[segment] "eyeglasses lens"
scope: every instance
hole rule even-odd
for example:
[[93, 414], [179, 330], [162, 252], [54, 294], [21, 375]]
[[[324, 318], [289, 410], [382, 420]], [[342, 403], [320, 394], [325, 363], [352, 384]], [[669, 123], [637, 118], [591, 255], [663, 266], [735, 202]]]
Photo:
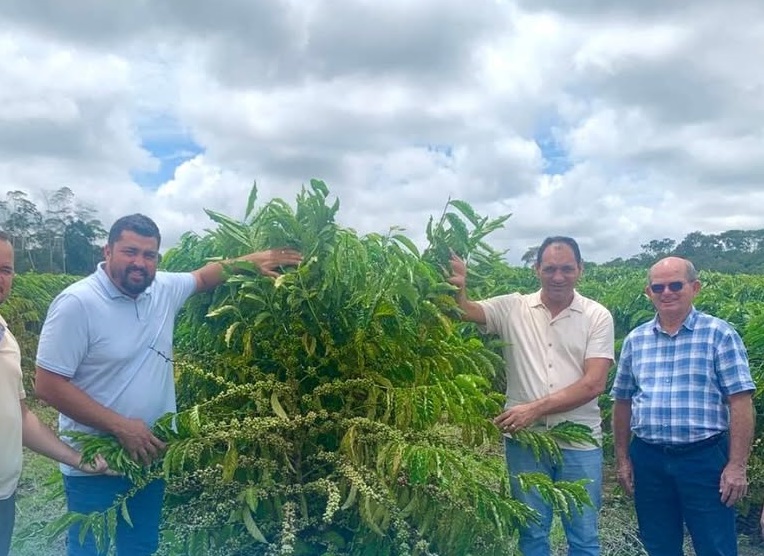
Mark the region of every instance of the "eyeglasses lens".
[[664, 292], [667, 286], [670, 291], [675, 293], [683, 290], [684, 282], [679, 281], [675, 281], [667, 284], [651, 284], [650, 287], [651, 291], [656, 294], [660, 294]]

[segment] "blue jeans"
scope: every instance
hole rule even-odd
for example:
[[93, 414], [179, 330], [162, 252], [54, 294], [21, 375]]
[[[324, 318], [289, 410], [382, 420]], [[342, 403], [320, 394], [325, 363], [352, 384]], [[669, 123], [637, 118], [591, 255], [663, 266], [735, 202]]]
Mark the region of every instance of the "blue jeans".
[[562, 463], [554, 464], [547, 456], [538, 461], [530, 449], [509, 438], [505, 438], [505, 450], [513, 496], [537, 511], [540, 517], [539, 521], [519, 530], [519, 549], [524, 556], [547, 556], [551, 553], [549, 537], [553, 516], [552, 510], [535, 488], [524, 492], [515, 477], [520, 473], [539, 472], [551, 477], [553, 481], [576, 481], [587, 478], [586, 489], [594, 506], [586, 506], [580, 511], [573, 508], [571, 518], [562, 517], [562, 521], [568, 544], [568, 556], [599, 556], [598, 516], [601, 505], [602, 479], [602, 448], [586, 450], [562, 449]]
[[[118, 508], [116, 538], [112, 540], [119, 556], [149, 556], [158, 550], [159, 528], [165, 485], [163, 480], [155, 480], [127, 501], [128, 512], [132, 523], [132, 527], [125, 521]], [[117, 497], [131, 489], [133, 485], [130, 481], [122, 477], [101, 476], [80, 477], [64, 476], [64, 487], [69, 511], [85, 514], [104, 511], [112, 505]], [[98, 552], [92, 532], [88, 532], [83, 543], [79, 541], [80, 525], [75, 523], [68, 531], [67, 550], [68, 556], [104, 556], [107, 552]]]
[[722, 504], [719, 489], [721, 473], [728, 460], [728, 439], [725, 434], [718, 442], [682, 453], [670, 453], [658, 446], [651, 445], [635, 437], [630, 446], [630, 456], [633, 468], [635, 492], [634, 497], [641, 538], [648, 553], [652, 556], [681, 556], [684, 533], [683, 522], [686, 523], [697, 556], [735, 556], [737, 552], [735, 510]]
[[0, 556], [7, 556], [9, 552], [10, 546], [15, 520], [15, 493], [8, 498], [0, 500]]

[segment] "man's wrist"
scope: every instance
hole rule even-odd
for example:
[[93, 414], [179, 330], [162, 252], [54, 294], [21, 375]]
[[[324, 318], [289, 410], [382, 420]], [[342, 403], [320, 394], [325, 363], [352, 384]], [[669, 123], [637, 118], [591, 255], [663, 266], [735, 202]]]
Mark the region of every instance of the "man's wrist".
[[542, 418], [546, 415], [546, 406], [548, 402], [548, 395], [547, 397], [541, 398], [529, 403], [529, 407], [531, 410], [533, 418], [532, 421], [534, 422]]
[[627, 464], [630, 463], [630, 458], [627, 452], [619, 453], [617, 450], [615, 454], [616, 464], [619, 466], [623, 464]]
[[105, 431], [118, 438], [122, 435], [127, 427], [126, 426], [128, 420], [120, 415], [115, 413], [105, 424]]

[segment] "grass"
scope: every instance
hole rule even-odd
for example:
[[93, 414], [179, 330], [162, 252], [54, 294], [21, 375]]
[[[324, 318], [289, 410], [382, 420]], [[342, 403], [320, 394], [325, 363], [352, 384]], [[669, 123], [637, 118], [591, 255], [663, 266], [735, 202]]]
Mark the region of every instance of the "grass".
[[[65, 513], [65, 504], [61, 479], [57, 464], [49, 459], [32, 452], [25, 448], [23, 470], [17, 491], [16, 524], [15, 532], [17, 541], [21, 532], [34, 530], [36, 525], [42, 525]], [[11, 556], [65, 556], [65, 551], [63, 537], [53, 546], [38, 535], [31, 535], [24, 540], [23, 547], [14, 546], [11, 551]], [[29, 406], [43, 422], [56, 429], [57, 412], [51, 408], [29, 400]]]
[[[43, 536], [34, 534], [37, 526], [43, 525], [65, 513], [65, 507], [60, 476], [57, 463], [24, 449], [24, 467], [17, 494], [16, 542], [10, 556], [65, 556], [64, 538], [60, 538], [52, 546]], [[603, 556], [646, 556], [638, 537], [632, 502], [614, 493], [612, 473], [606, 470], [604, 507], [602, 511], [600, 536]], [[551, 537], [554, 556], [563, 556], [566, 552], [565, 536], [559, 520], [555, 520]], [[740, 556], [759, 556], [764, 553], [760, 540], [740, 536]], [[57, 414], [52, 408], [30, 401], [30, 408], [45, 422], [54, 428]], [[687, 556], [695, 555], [688, 540], [684, 549]], [[28, 533], [22, 544], [18, 542], [24, 531]]]

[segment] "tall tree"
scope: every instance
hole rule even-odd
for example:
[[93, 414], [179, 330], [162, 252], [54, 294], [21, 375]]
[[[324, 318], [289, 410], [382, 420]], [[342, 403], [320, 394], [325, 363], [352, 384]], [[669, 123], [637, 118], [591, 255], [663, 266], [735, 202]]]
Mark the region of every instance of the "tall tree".
[[642, 256], [651, 261], [655, 261], [672, 253], [676, 246], [676, 241], [670, 238], [664, 238], [660, 240], [653, 240], [640, 246], [643, 250]]
[[25, 192], [17, 190], [6, 193], [7, 216], [2, 225], [10, 236], [14, 248], [17, 271], [35, 270], [35, 263], [33, 255], [33, 251], [37, 246], [38, 237], [43, 224], [43, 218], [36, 205], [28, 199]]
[[16, 265], [19, 272], [30, 270], [52, 273], [88, 274], [93, 271], [101, 256], [100, 242], [106, 237], [106, 232], [97, 216], [95, 209], [76, 200], [73, 191], [68, 187], [62, 187], [54, 191], [43, 192], [45, 206], [42, 213], [24, 191], [12, 191], [7, 193], [5, 201], [0, 201], [0, 227], [9, 234], [16, 253]]
[[74, 208], [74, 194], [70, 188], [62, 187], [55, 191], [44, 193], [47, 204], [45, 222], [45, 232], [48, 257], [48, 269], [53, 272], [57, 265], [61, 272], [67, 273], [66, 262], [66, 251], [64, 245], [64, 237], [67, 226], [73, 218]]
[[521, 258], [521, 260], [525, 266], [533, 266], [535, 263], [539, 247], [540, 246], [533, 246], [528, 248]]
[[764, 273], [764, 229], [758, 230], [730, 230], [717, 234], [705, 234], [699, 231], [691, 232], [678, 244], [672, 239], [653, 240], [641, 246], [643, 250], [641, 253], [626, 260], [618, 258], [608, 262], [604, 266], [627, 266], [646, 268], [662, 257], [672, 254], [690, 259], [698, 269], [729, 273]]
[[69, 274], [85, 275], [91, 273], [101, 259], [101, 249], [98, 244], [107, 234], [98, 219], [85, 220], [78, 218], [67, 225], [64, 237], [64, 246], [66, 254], [67, 270]]

